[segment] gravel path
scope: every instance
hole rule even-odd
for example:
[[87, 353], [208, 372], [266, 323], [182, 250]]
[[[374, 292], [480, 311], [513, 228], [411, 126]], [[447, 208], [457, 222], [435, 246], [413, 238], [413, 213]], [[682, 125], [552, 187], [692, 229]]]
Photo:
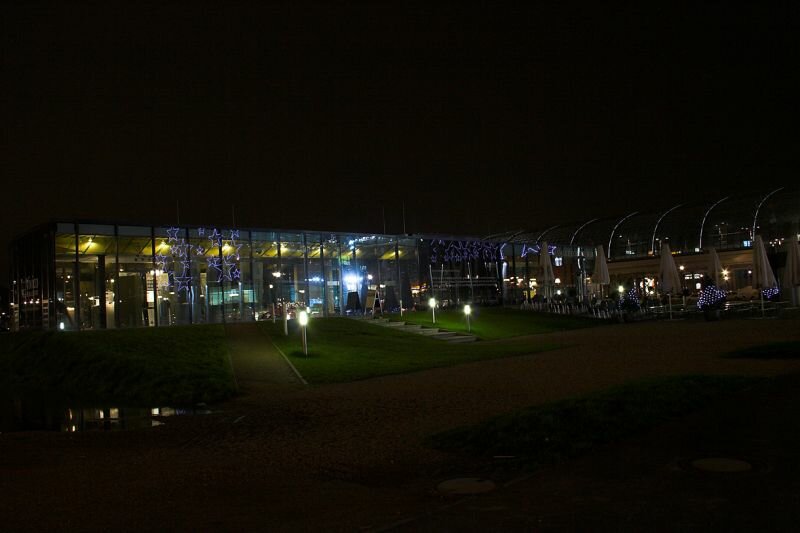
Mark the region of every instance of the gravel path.
[[[768, 361], [721, 359], [718, 354], [767, 341], [800, 340], [799, 321], [751, 320], [712, 323], [664, 322], [595, 328], [528, 337], [529, 343], [555, 342], [563, 347], [553, 351], [344, 384], [315, 387], [280, 386], [255, 378], [242, 387], [247, 393], [221, 407], [221, 412], [203, 417], [170, 418], [162, 428], [124, 433], [46, 434], [25, 433], [0, 435], [0, 520], [14, 530], [26, 526], [37, 528], [128, 529], [146, 530], [183, 529], [355, 530], [380, 526], [443, 505], [432, 489], [444, 476], [468, 475], [460, 461], [425, 447], [421, 439], [436, 431], [471, 423], [514, 409], [579, 394], [642, 377], [695, 373], [776, 375], [800, 370], [800, 360]], [[239, 368], [239, 375], [256, 372]]]

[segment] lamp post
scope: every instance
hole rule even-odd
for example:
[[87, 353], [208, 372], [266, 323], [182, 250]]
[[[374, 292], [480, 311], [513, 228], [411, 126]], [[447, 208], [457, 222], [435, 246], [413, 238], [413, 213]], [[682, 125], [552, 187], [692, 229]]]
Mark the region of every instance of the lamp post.
[[464, 306], [464, 315], [465, 313], [468, 328], [468, 332], [472, 333], [471, 332], [471, 325], [470, 320], [471, 310], [471, 306], [468, 304]]
[[436, 299], [434, 298], [430, 298], [428, 303], [432, 311], [432, 321], [434, 325], [436, 323], [435, 316]]
[[[682, 305], [685, 310], [686, 304], [686, 294], [685, 296], [686, 288], [685, 275], [684, 273], [685, 269], [685, 265], [680, 265], [679, 267], [681, 280], [682, 292], [681, 290], [682, 298]], [[694, 278], [694, 276], [691, 277]]]
[[307, 311], [301, 311], [298, 316], [299, 323], [301, 328], [302, 346], [304, 355], [308, 355], [307, 334], [308, 315]]

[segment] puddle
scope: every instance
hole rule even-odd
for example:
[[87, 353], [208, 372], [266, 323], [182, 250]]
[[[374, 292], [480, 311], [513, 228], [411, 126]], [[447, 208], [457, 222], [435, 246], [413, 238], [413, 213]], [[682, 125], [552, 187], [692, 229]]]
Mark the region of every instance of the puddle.
[[163, 424], [162, 418], [166, 417], [197, 414], [207, 414], [212, 411], [205, 409], [162, 407], [140, 407], [72, 406], [56, 405], [40, 400], [22, 400], [18, 398], [9, 400], [0, 400], [0, 433], [22, 431], [44, 431], [67, 432], [129, 430], [155, 427]]

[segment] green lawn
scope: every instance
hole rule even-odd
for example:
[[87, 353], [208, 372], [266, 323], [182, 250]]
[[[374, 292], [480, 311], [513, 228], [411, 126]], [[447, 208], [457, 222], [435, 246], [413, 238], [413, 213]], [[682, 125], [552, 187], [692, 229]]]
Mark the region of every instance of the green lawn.
[[288, 357], [307, 381], [311, 383], [346, 382], [390, 374], [404, 373], [436, 367], [449, 366], [472, 361], [533, 353], [554, 348], [555, 344], [529, 340], [509, 341], [501, 343], [481, 342], [456, 345], [418, 335], [401, 332], [359, 320], [344, 318], [311, 319], [308, 329], [309, 356], [303, 356], [300, 338], [295, 321], [290, 322], [292, 329], [288, 338], [284, 336], [281, 323], [274, 325], [265, 321], [258, 324]]
[[754, 346], [737, 351], [726, 355], [726, 357], [735, 358], [770, 359], [791, 359], [800, 358], [800, 342], [794, 341], [789, 341], [785, 342], [777, 342]]
[[0, 336], [0, 390], [13, 394], [44, 394], [69, 401], [102, 402], [110, 401], [131, 406], [187, 405], [224, 399], [235, 393], [235, 385], [229, 362], [223, 325], [197, 326], [77, 332], [23, 332]]
[[[499, 307], [473, 307], [470, 321], [472, 333], [482, 339], [495, 339], [526, 335], [546, 333], [555, 331], [597, 326], [603, 323], [597, 320], [581, 317], [518, 310]], [[419, 324], [425, 326], [438, 327], [452, 331], [467, 332], [467, 325], [465, 316], [462, 310], [436, 310], [436, 326], [432, 322], [432, 315], [430, 311], [406, 312], [402, 318], [398, 315], [392, 315], [391, 320], [402, 320], [408, 323]]]
[[648, 430], [673, 417], [683, 415], [709, 405], [714, 398], [726, 393], [737, 392], [762, 381], [764, 379], [735, 376], [678, 376], [634, 382], [588, 395], [534, 407], [491, 419], [476, 426], [455, 429], [431, 436], [429, 445], [444, 450], [478, 456], [513, 456], [521, 464], [529, 467], [556, 462], [579, 454], [595, 446]]

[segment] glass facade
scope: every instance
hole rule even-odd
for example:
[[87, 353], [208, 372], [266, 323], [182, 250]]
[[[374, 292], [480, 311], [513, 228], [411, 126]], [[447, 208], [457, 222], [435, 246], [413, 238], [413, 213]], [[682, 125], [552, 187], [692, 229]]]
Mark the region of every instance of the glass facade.
[[278, 234], [274, 232], [266, 232], [252, 231], [251, 236], [251, 264], [253, 295], [253, 307], [254, 319], [271, 317], [273, 312], [276, 312], [280, 302], [281, 289], [279, 281], [280, 271], [280, 250]]
[[11, 326], [15, 329], [35, 328], [73, 330], [143, 327], [263, 320], [308, 308], [313, 315], [340, 316], [426, 307], [432, 295], [444, 306], [468, 303], [483, 305], [515, 305], [538, 294], [542, 253], [549, 255], [557, 281], [552, 293], [581, 300], [587, 296], [587, 278], [594, 270], [595, 246], [605, 248], [613, 285], [633, 280], [651, 287], [658, 270], [658, 256], [664, 243], [669, 243], [691, 290], [707, 271], [706, 248], [715, 246], [728, 273], [727, 288], [732, 289], [749, 285], [752, 236], [762, 234], [779, 280], [785, 256], [782, 246], [786, 239], [800, 239], [800, 189], [775, 189], [759, 195], [721, 198], [712, 202], [674, 206], [657, 212], [630, 214], [549, 227], [536, 231], [516, 231], [475, 239], [453, 236], [387, 235], [199, 227], [138, 226], [76, 222], [60, 222], [40, 226], [11, 244]]
[[115, 235], [115, 227], [111, 225], [78, 224], [77, 250], [78, 278], [77, 289], [80, 309], [79, 318], [80, 329], [104, 329], [114, 325], [114, 286], [117, 276], [117, 243]]
[[114, 283], [115, 313], [115, 325], [122, 328], [152, 326], [156, 326], [158, 307], [156, 303], [158, 299], [157, 282], [160, 273], [154, 265], [154, 244], [152, 228], [136, 226], [117, 226], [117, 237], [118, 269]]
[[[78, 278], [75, 259], [77, 247], [76, 237], [77, 229], [75, 224], [56, 224], [54, 236], [54, 259], [55, 265], [54, 280], [53, 311], [55, 324], [61, 329], [70, 330], [79, 329], [77, 305], [77, 282]], [[24, 278], [17, 277], [12, 284], [24, 283]], [[22, 300], [24, 305], [25, 298], [23, 293]]]
[[398, 311], [421, 303], [432, 289], [426, 269], [420, 268], [420, 258], [432, 256], [419, 248], [431, 246], [428, 239], [373, 235], [196, 227], [136, 226], [64, 222], [46, 226], [16, 240], [12, 247], [13, 264], [12, 323], [15, 329], [34, 328], [73, 330], [143, 327], [263, 320], [308, 308], [313, 315], [328, 316], [360, 314], [369, 311]]

